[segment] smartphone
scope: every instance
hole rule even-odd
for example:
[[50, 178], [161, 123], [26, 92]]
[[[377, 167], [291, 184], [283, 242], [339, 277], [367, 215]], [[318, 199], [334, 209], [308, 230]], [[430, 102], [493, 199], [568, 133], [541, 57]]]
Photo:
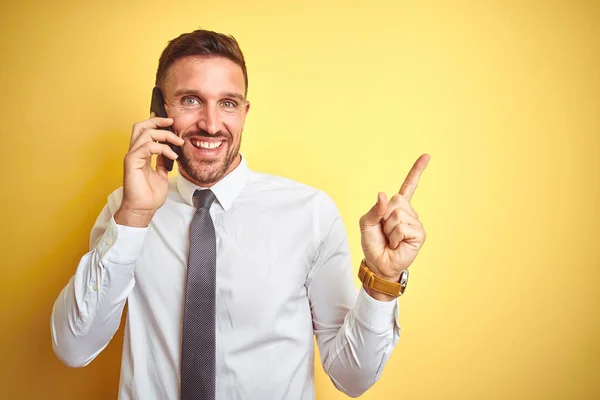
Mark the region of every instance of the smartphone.
[[[168, 118], [164, 105], [163, 95], [158, 87], [154, 87], [152, 91], [152, 95], [150, 111], [154, 113], [156, 117]], [[165, 167], [167, 171], [171, 171], [173, 168], [174, 160], [171, 159], [163, 155], [163, 160]], [[178, 146], [170, 143], [166, 143], [173, 151], [179, 154]], [[174, 132], [173, 128], [170, 125], [170, 127], [158, 128]]]

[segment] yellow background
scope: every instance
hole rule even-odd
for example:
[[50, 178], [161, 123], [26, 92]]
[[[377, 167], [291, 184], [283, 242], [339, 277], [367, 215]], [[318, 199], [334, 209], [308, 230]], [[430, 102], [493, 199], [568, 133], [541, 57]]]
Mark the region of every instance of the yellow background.
[[[377, 191], [396, 192], [415, 159], [425, 151], [433, 156], [412, 202], [427, 229], [428, 239], [413, 267], [407, 294], [400, 299], [403, 335], [379, 382], [362, 398], [367, 399], [600, 399], [600, 305], [598, 287], [600, 279], [600, 1], [306, 1], [302, 2], [262, 1], [114, 1], [39, 1], [4, 2], [0, 16], [2, 169], [1, 216], [1, 393], [5, 399], [115, 399], [119, 376], [122, 330], [92, 365], [76, 371], [63, 366], [52, 353], [49, 328], [51, 306], [87, 248], [90, 229], [108, 194], [121, 183], [122, 163], [132, 124], [147, 117], [157, 60], [168, 39], [201, 26], [235, 35], [248, 59], [250, 109], [242, 149], [253, 169], [286, 176], [327, 191], [338, 204], [347, 226], [355, 269], [361, 258], [357, 219], [373, 205]], [[317, 361], [316, 384], [318, 399], [343, 399], [324, 374]]]

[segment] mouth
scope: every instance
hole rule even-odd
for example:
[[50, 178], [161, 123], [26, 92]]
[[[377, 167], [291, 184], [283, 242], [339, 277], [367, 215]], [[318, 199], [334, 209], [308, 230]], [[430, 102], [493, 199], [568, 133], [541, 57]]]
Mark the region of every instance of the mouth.
[[225, 144], [227, 141], [222, 138], [210, 138], [194, 137], [187, 140], [194, 148], [194, 152], [203, 156], [204, 157], [215, 157], [220, 154], [222, 149], [226, 147]]

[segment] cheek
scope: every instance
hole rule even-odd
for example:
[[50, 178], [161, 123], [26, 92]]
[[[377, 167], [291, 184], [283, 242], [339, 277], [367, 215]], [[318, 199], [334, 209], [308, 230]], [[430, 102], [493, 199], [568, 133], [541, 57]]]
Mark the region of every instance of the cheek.
[[175, 120], [172, 126], [176, 133], [180, 136], [185, 131], [189, 130], [190, 126], [196, 124], [197, 120], [194, 116], [189, 114], [183, 113], [179, 113], [171, 117]]
[[229, 133], [231, 133], [236, 140], [238, 140], [244, 125], [244, 120], [242, 116], [236, 115], [235, 116], [231, 115], [227, 115], [222, 118], [222, 123]]

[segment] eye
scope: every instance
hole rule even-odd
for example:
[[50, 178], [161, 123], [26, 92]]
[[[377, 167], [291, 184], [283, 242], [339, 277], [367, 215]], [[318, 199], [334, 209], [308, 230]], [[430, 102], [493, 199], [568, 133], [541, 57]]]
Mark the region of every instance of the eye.
[[234, 102], [229, 100], [225, 100], [221, 102], [222, 105], [227, 108], [236, 108], [237, 106], [238, 105]]
[[183, 104], [186, 106], [194, 106], [199, 104], [199, 100], [193, 97], [186, 97], [182, 99]]

